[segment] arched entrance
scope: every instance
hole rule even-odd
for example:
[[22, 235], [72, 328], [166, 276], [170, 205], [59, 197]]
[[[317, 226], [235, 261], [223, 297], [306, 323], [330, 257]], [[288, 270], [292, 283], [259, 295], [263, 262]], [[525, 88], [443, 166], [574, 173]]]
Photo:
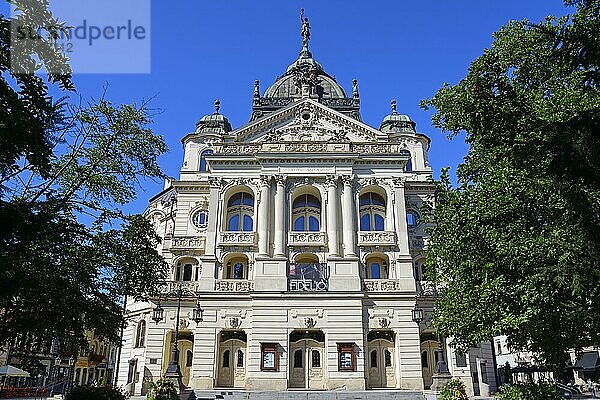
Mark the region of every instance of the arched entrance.
[[[194, 339], [192, 331], [179, 331], [178, 350], [179, 348], [179, 358], [178, 360], [182, 376], [183, 385], [188, 386], [190, 381], [192, 362], [193, 364], [193, 343]], [[163, 375], [166, 370], [171, 360], [174, 345], [175, 331], [169, 331], [166, 337], [166, 341], [169, 345], [164, 347], [163, 368]]]
[[435, 335], [431, 333], [423, 333], [421, 336], [421, 360], [423, 381], [425, 389], [430, 389], [433, 381], [432, 379], [438, 360], [438, 344]]
[[300, 388], [317, 390], [324, 389], [324, 373], [326, 361], [324, 349], [325, 347], [325, 340], [324, 333], [319, 330], [297, 330], [290, 334], [289, 358], [290, 362], [290, 367], [289, 388]]
[[246, 384], [246, 350], [247, 336], [244, 331], [236, 330], [226, 330], [219, 333], [219, 341], [217, 363], [217, 387], [223, 387], [244, 388]]
[[396, 365], [395, 336], [394, 332], [387, 330], [376, 330], [369, 332], [367, 337], [368, 343], [368, 380], [370, 388], [392, 388], [396, 387]]

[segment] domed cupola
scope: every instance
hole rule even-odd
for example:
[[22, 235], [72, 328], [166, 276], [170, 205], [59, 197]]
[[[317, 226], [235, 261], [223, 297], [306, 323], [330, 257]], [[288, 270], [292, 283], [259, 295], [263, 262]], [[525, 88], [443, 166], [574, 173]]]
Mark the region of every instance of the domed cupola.
[[408, 115], [398, 114], [396, 108], [396, 100], [391, 100], [391, 106], [392, 112], [384, 118], [380, 126], [380, 131], [389, 135], [392, 136], [399, 134], [408, 133], [416, 134], [415, 126], [416, 128], [416, 123], [412, 121]]
[[360, 102], [358, 92], [357, 81], [353, 80], [353, 97], [348, 98], [346, 92], [337, 82], [335, 78], [325, 72], [322, 66], [314, 59], [308, 47], [310, 38], [310, 25], [302, 10], [301, 14], [302, 30], [302, 49], [297, 60], [288, 67], [284, 75], [280, 76], [265, 92], [263, 97], [260, 96], [259, 82], [255, 81], [253, 104], [253, 114], [251, 120], [255, 120], [302, 98], [311, 98], [327, 106], [360, 120]]
[[220, 101], [217, 99], [214, 104], [215, 110], [212, 114], [208, 114], [202, 117], [196, 124], [195, 134], [199, 135], [200, 137], [214, 139], [220, 139], [222, 135], [232, 131], [231, 125], [226, 117], [219, 113], [220, 105]]

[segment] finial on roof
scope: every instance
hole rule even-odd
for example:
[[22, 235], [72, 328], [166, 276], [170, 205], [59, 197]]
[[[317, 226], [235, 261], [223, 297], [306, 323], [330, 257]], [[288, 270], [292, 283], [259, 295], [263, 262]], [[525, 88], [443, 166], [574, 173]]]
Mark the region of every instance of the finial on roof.
[[303, 46], [300, 55], [308, 58], [313, 57], [308, 49], [310, 37], [310, 26], [308, 18], [304, 16], [304, 10], [302, 7], [301, 12], [301, 19], [302, 27], [301, 31], [302, 41]]
[[392, 115], [397, 115], [396, 105], [396, 101], [394, 98], [391, 102]]
[[358, 82], [357, 79], [353, 79], [352, 84], [353, 84], [353, 88], [352, 95], [353, 93], [353, 98], [358, 98], [359, 96], [358, 86]]
[[214, 103], [214, 106], [215, 110], [214, 114], [219, 114], [220, 104], [220, 103], [219, 99], [216, 99]]
[[260, 93], [259, 80], [255, 80], [254, 83], [254, 93], [253, 95], [255, 98], [260, 97]]

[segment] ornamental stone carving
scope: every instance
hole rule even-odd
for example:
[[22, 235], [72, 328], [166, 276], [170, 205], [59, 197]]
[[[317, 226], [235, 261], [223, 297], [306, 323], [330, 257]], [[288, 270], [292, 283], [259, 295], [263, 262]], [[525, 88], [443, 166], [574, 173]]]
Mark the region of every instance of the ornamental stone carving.
[[221, 188], [223, 184], [223, 180], [221, 177], [209, 176], [209, 184], [211, 188]]
[[219, 245], [225, 246], [230, 245], [253, 246], [256, 242], [256, 232], [236, 231], [225, 231], [220, 233], [219, 240]]
[[295, 232], [293, 231], [288, 233], [288, 240], [289, 246], [324, 246], [326, 242], [326, 236], [325, 232]]
[[247, 292], [253, 290], [253, 282], [248, 280], [215, 280], [215, 291], [226, 292]]
[[171, 239], [171, 244], [170, 249], [205, 249], [206, 239], [205, 237], [180, 237], [176, 236]]
[[369, 292], [385, 292], [396, 291], [400, 290], [400, 285], [399, 281], [395, 280], [387, 279], [363, 279], [363, 285], [364, 291]]
[[382, 245], [394, 245], [396, 242], [396, 233], [392, 231], [362, 231], [358, 233], [358, 242], [359, 246]]

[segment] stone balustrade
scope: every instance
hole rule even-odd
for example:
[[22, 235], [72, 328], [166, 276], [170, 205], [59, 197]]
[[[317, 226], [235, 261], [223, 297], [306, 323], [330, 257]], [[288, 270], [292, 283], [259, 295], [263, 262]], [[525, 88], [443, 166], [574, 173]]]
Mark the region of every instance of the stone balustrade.
[[248, 280], [240, 280], [222, 279], [220, 280], [216, 280], [215, 285], [215, 291], [228, 292], [248, 292], [254, 290], [254, 285], [252, 281]]
[[195, 281], [167, 281], [161, 288], [160, 293], [169, 297], [177, 297], [177, 292], [180, 288], [184, 297], [193, 297], [199, 290], [199, 282]]
[[363, 290], [366, 292], [385, 292], [396, 291], [400, 290], [400, 283], [398, 280], [388, 279], [363, 279]]
[[326, 236], [325, 232], [299, 232], [293, 231], [288, 233], [288, 242], [289, 246], [324, 246], [326, 242]]
[[241, 246], [254, 246], [256, 243], [257, 236], [255, 232], [239, 231], [224, 231], [220, 232], [219, 239], [219, 245], [224, 246], [238, 245]]
[[417, 292], [419, 296], [429, 297], [433, 297], [437, 296], [438, 292], [436, 287], [434, 283], [430, 281], [425, 281], [421, 280], [416, 282]]
[[359, 231], [358, 234], [358, 245], [361, 246], [393, 245], [396, 243], [396, 233], [392, 231]]
[[174, 250], [205, 250], [206, 242], [206, 237], [190, 236], [175, 236], [168, 239], [167, 237], [165, 240], [165, 247]]

